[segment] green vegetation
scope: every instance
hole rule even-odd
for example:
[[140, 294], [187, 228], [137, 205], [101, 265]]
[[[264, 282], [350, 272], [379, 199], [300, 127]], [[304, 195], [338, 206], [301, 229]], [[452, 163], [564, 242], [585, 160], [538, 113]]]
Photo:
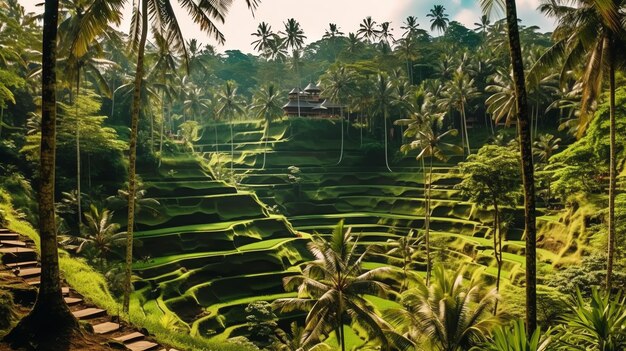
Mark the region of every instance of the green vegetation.
[[[626, 37], [623, 2], [544, 1], [538, 10], [558, 20], [553, 35], [517, 22], [514, 1], [480, 1], [485, 12], [472, 31], [449, 17], [443, 5], [435, 5], [427, 15], [432, 32], [419, 29], [416, 16], [408, 16], [396, 38], [392, 22], [367, 17], [350, 33], [331, 22], [322, 38], [309, 38], [297, 18], [288, 18], [279, 32], [263, 21], [252, 35], [258, 55], [231, 50], [219, 54], [213, 46], [183, 38], [171, 1], [142, 0], [134, 3], [130, 37], [113, 28], [121, 22], [123, 1], [47, 1], [44, 28], [14, 0], [0, 0], [0, 225], [34, 239], [44, 268], [38, 304], [8, 337], [19, 338], [51, 322], [41, 316], [53, 313], [71, 330], [76, 324], [58, 293], [62, 276], [91, 302], [155, 334], [159, 340], [182, 349], [326, 350], [330, 349], [527, 350], [589, 349], [618, 350], [625, 348], [626, 313], [623, 308], [625, 245], [618, 237], [626, 228], [623, 193], [626, 93], [621, 53]], [[219, 41], [225, 40], [213, 22], [221, 20], [231, 2], [180, 2], [196, 24]], [[16, 323], [11, 295], [0, 289], [1, 328]], [[491, 10], [499, 7], [507, 17], [492, 23]], [[250, 10], [264, 5], [257, 0], [247, 0]]]

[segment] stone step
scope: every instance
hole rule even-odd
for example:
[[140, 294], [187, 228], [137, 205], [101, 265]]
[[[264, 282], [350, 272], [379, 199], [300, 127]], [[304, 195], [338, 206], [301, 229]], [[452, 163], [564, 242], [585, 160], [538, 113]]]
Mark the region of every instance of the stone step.
[[29, 248], [17, 247], [0, 247], [0, 256], [2, 256], [2, 262], [6, 264], [8, 263], [12, 263], [26, 261], [32, 261], [37, 259], [37, 255], [34, 249]]
[[136, 341], [144, 338], [146, 336], [145, 335], [139, 332], [135, 332], [114, 338], [116, 341], [124, 343], [128, 343], [132, 341]]
[[89, 319], [97, 317], [99, 317], [105, 314], [105, 310], [96, 308], [86, 308], [86, 309], [75, 311], [71, 313], [77, 318], [82, 320], [85, 319]]
[[70, 291], [70, 288], [68, 287], [63, 287], [61, 288], [62, 292], [62, 295], [65, 296], [69, 295]]
[[33, 267], [35, 268], [16, 268], [14, 271], [17, 276], [24, 278], [29, 278], [36, 277], [40, 276], [41, 272], [41, 268], [37, 267]]
[[83, 299], [79, 298], [71, 297], [64, 297], [64, 299], [65, 303], [69, 306], [75, 305], [80, 303], [83, 302]]
[[26, 247], [27, 245], [27, 243], [23, 241], [17, 240], [0, 240], [0, 246], [7, 247]]
[[15, 233], [0, 233], [0, 240], [18, 240], [19, 238], [19, 234]]
[[35, 277], [37, 278], [27, 279], [25, 282], [29, 285], [38, 287], [39, 286], [41, 282], [39, 277]]
[[160, 346], [159, 345], [153, 342], [142, 340], [143, 341], [138, 341], [133, 343], [127, 344], [125, 346], [132, 351], [146, 351], [155, 349]]
[[4, 233], [11, 232], [9, 229], [5, 228], [0, 228], [0, 233]]
[[35, 267], [39, 265], [39, 262], [37, 261], [21, 261], [23, 262], [18, 262], [6, 264], [6, 266], [13, 269], [14, 268], [24, 268]]
[[109, 322], [105, 322], [93, 326], [94, 332], [94, 333], [99, 334], [104, 334], [111, 333], [120, 329], [120, 325], [117, 323]]

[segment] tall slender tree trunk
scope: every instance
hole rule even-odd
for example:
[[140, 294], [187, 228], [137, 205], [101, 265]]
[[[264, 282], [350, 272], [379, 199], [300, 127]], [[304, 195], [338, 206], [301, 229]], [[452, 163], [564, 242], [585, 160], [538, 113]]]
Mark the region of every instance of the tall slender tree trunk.
[[427, 286], [429, 285], [431, 273], [431, 267], [430, 232], [430, 224], [431, 190], [432, 177], [433, 163], [433, 155], [431, 155], [429, 161], [429, 170], [428, 174], [426, 199], [425, 232], [425, 238], [427, 262], [427, 267], [426, 282]]
[[468, 155], [472, 154], [471, 153], [471, 151], [468, 134], [467, 123], [465, 108], [465, 104], [461, 104], [461, 110], [463, 123], [463, 127], [465, 131], [464, 136], [465, 134], [465, 139]]
[[75, 129], [76, 156], [77, 176], [77, 223], [80, 234], [82, 227], [82, 206], [81, 202], [82, 197], [81, 186], [81, 165], [80, 142], [80, 129], [79, 112], [78, 101], [80, 93], [80, 68], [78, 68], [77, 76], [76, 81], [76, 95], [74, 100], [75, 108]]
[[385, 164], [390, 173], [391, 171], [388, 161], [388, 139], [387, 120], [387, 113], [386, 108], [383, 112], [384, 126], [384, 132], [385, 152]]
[[234, 180], [234, 146], [233, 121], [231, 116], [230, 127], [230, 132], [231, 156], [230, 169], [231, 171], [231, 176]]
[[164, 92], [162, 92], [161, 95], [161, 115], [162, 119], [160, 125], [159, 146], [159, 150], [158, 167], [160, 167], [162, 162], [163, 154], [164, 131], [164, 127], [166, 119], [165, 107], [164, 98]]
[[609, 77], [610, 85], [610, 113], [609, 117], [610, 121], [610, 159], [609, 182], [609, 217], [608, 221], [609, 229], [608, 238], [607, 261], [606, 290], [610, 293], [612, 289], [612, 279], [615, 244], [615, 204], [616, 182], [616, 142], [615, 138], [616, 130], [615, 103], [615, 55], [613, 47], [613, 40], [611, 37]]
[[522, 170], [524, 197], [526, 250], [526, 275], [525, 279], [526, 297], [526, 324], [528, 335], [532, 335], [537, 327], [537, 304], [536, 281], [536, 200], [532, 154], [532, 146], [529, 123], [527, 95], [525, 85], [524, 67], [522, 57], [515, 0], [506, 0], [506, 15], [511, 62], [513, 67], [513, 76], [515, 89], [520, 150], [522, 163]]
[[343, 108], [344, 107], [340, 106], [340, 121], [341, 133], [341, 137], [340, 156], [337, 164], [338, 166], [341, 162], [343, 158], [344, 146], [344, 127], [343, 129], [344, 123]]
[[141, 0], [141, 10], [142, 22], [141, 35], [138, 50], [136, 70], [134, 84], [133, 99], [131, 111], [131, 131], [129, 145], [129, 173], [128, 196], [128, 212], [126, 244], [125, 271], [125, 276], [123, 306], [123, 312], [128, 314], [130, 301], [132, 270], [132, 265], [133, 235], [135, 216], [136, 176], [137, 139], [139, 118], [141, 106], [141, 88], [144, 71], [144, 57], [148, 23], [148, 11], [147, 0]]
[[267, 120], [266, 122], [264, 134], [265, 143], [264, 145], [263, 162], [262, 169], [265, 169], [266, 161], [267, 149], [268, 145], [268, 141], [269, 135], [268, 137], [269, 127], [269, 123]]
[[[493, 200], [494, 208], [494, 232], [493, 234], [494, 256], [496, 260], [497, 266], [496, 288], [496, 292], [499, 293], [500, 285], [501, 274], [502, 264], [502, 239], [500, 227], [500, 219], [498, 203], [494, 196]], [[494, 306], [494, 310], [493, 314], [496, 315], [498, 310], [498, 302], [496, 299]]]
[[58, 0], [50, 0], [45, 2], [43, 33], [42, 68], [42, 110], [40, 156], [40, 172], [39, 195], [38, 199], [41, 271], [40, 284], [36, 302], [30, 313], [5, 337], [5, 341], [24, 346], [33, 347], [33, 343], [42, 349], [48, 349], [46, 345], [37, 345], [42, 342], [60, 339], [59, 345], [54, 345], [62, 348], [68, 338], [63, 338], [78, 329], [78, 323], [71, 313], [62, 296], [59, 263], [54, 202], [55, 173], [56, 129], [56, 74], [55, 70], [57, 43]]

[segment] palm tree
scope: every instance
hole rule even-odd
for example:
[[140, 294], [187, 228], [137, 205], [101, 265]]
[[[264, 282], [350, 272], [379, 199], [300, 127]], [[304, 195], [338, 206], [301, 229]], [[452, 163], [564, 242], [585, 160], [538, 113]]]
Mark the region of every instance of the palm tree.
[[28, 344], [32, 347], [31, 342], [44, 340], [47, 335], [67, 335], [71, 332], [78, 330], [78, 323], [71, 313], [62, 296], [58, 254], [57, 229], [55, 218], [54, 199], [56, 135], [56, 72], [58, 4], [57, 0], [45, 1], [43, 21], [42, 82], [42, 114], [39, 179], [39, 200], [38, 198], [41, 271], [40, 286], [34, 307], [5, 338], [5, 341], [22, 344]]
[[379, 73], [378, 75], [372, 92], [374, 100], [374, 104], [373, 108], [374, 112], [383, 118], [384, 126], [383, 130], [385, 147], [385, 164], [387, 169], [392, 173], [388, 161], [388, 137], [389, 131], [387, 128], [388, 113], [394, 99], [393, 94], [393, 86], [387, 75], [383, 73]]
[[328, 39], [331, 41], [332, 45], [332, 49], [334, 58], [333, 61], [336, 61], [336, 56], [337, 38], [343, 35], [345, 34], [340, 30], [340, 29], [338, 25], [334, 23], [329, 23], [329, 27], [325, 31], [324, 35], [321, 37], [324, 39]]
[[349, 322], [362, 328], [369, 334], [369, 340], [377, 340], [383, 349], [389, 349], [391, 344], [403, 350], [412, 346], [410, 342], [394, 332], [386, 322], [376, 314], [375, 308], [362, 296], [365, 294], [386, 297], [390, 288], [380, 280], [391, 272], [389, 268], [381, 267], [363, 273], [361, 266], [365, 253], [359, 255], [350, 228], [344, 230], [343, 220], [337, 224], [328, 240], [317, 238], [307, 246], [316, 259], [306, 265], [301, 274], [284, 278], [284, 285], [287, 290], [297, 289], [299, 297], [275, 300], [274, 305], [280, 312], [288, 312], [296, 310], [308, 310], [302, 342], [306, 347], [314, 344], [334, 330], [341, 346], [341, 350], [345, 351], [345, 323]]
[[93, 247], [96, 251], [99, 258], [103, 260], [111, 253], [116, 246], [123, 246], [125, 239], [126, 233], [119, 231], [121, 225], [112, 222], [113, 212], [107, 209], [100, 210], [92, 204], [90, 210], [84, 214], [87, 226], [84, 229], [80, 239], [81, 243], [77, 251], [80, 252], [85, 247]]
[[261, 22], [258, 27], [256, 32], [251, 35], [258, 38], [250, 44], [255, 45], [252, 47], [263, 55], [265, 55], [270, 49], [271, 42], [276, 35], [272, 30], [270, 25], [265, 22]]
[[222, 90], [218, 92], [217, 99], [218, 106], [217, 109], [217, 114], [221, 119], [225, 119], [229, 121], [230, 127], [231, 160], [231, 168], [230, 166], [231, 176], [234, 176], [234, 135], [233, 131], [234, 117], [244, 113], [243, 104], [238, 95], [237, 94], [237, 87], [233, 81], [227, 81], [224, 85]]
[[449, 20], [448, 14], [444, 12], [447, 9], [442, 5], [434, 5], [430, 12], [425, 16], [430, 17], [431, 26], [430, 28], [432, 32], [436, 29], [441, 33], [445, 32], [447, 28]]
[[401, 27], [401, 29], [405, 30], [405, 31], [402, 35], [403, 38], [408, 38], [413, 37], [416, 32], [417, 32], [419, 25], [417, 21], [417, 17], [413, 16], [408, 16], [405, 21]]
[[609, 226], [607, 264], [606, 289], [610, 291], [612, 287], [612, 276], [615, 246], [616, 147], [615, 140], [616, 119], [615, 114], [615, 69], [626, 62], [622, 53], [626, 50], [625, 28], [626, 18], [623, 1], [607, 1], [597, 0], [565, 2], [560, 0], [541, 2], [540, 11], [557, 19], [558, 23], [554, 33], [555, 44], [537, 61], [538, 68], [555, 63], [555, 58], [564, 57], [563, 73], [580, 64], [585, 66], [584, 74], [581, 78], [583, 85], [581, 110], [578, 137], [582, 136], [593, 115], [594, 103], [598, 98], [602, 88], [604, 72], [608, 73], [610, 141], [609, 172], [609, 204], [608, 222]]
[[464, 137], [465, 146], [467, 149], [467, 155], [471, 154], [467, 125], [466, 108], [469, 100], [478, 96], [479, 93], [474, 84], [474, 79], [470, 78], [464, 70], [458, 69], [454, 72], [452, 80], [447, 82], [443, 98], [439, 101], [442, 105], [454, 108], [461, 114], [461, 128], [462, 140]]
[[488, 31], [491, 24], [491, 22], [488, 15], [483, 14], [480, 18], [478, 22], [474, 22], [474, 27], [475, 25], [474, 31], [479, 32], [483, 34], [483, 37], [485, 37]]
[[327, 71], [321, 78], [321, 83], [324, 88], [323, 93], [329, 99], [339, 104], [340, 106], [340, 116], [341, 138], [340, 156], [337, 165], [339, 165], [343, 159], [344, 147], [344, 120], [343, 107], [346, 101], [346, 90], [352, 82], [354, 78], [353, 72], [347, 69], [343, 64], [339, 66], [334, 66]]
[[378, 30], [376, 30], [376, 22], [372, 20], [371, 16], [369, 16], [362, 20], [363, 21], [359, 24], [359, 28], [357, 31], [357, 37], [361, 38], [365, 38], [368, 42], [368, 43], [372, 43], [373, 39], [376, 39], [378, 35]]
[[416, 232], [418, 231], [410, 230], [408, 234], [396, 240], [394, 239], [389, 239], [386, 244], [388, 250], [384, 253], [388, 258], [388, 263], [395, 265], [399, 262], [402, 269], [402, 280], [399, 292], [402, 293], [405, 289], [409, 287], [409, 281], [413, 281], [416, 279], [416, 275], [411, 270], [415, 257], [418, 253], [423, 243], [423, 237]]
[[361, 49], [363, 45], [358, 35], [352, 32], [348, 34], [346, 47], [345, 50], [348, 53], [352, 55], [357, 54]]
[[[139, 123], [139, 115], [142, 103], [141, 96], [141, 87], [144, 76], [144, 57], [149, 24], [148, 18], [152, 20], [153, 27], [157, 28], [166, 32], [173, 32], [171, 44], [174, 49], [182, 54], [187, 63], [187, 52], [183, 35], [170, 0], [159, 1], [155, 0], [140, 0], [133, 3], [133, 14], [130, 28], [130, 44], [132, 49], [137, 50], [137, 60], [134, 85], [133, 100], [131, 107], [131, 128], [129, 147], [128, 188], [129, 195], [128, 200], [128, 224], [126, 246], [126, 266], [125, 271], [126, 281], [124, 295], [123, 309], [127, 314], [130, 301], [132, 253], [133, 241], [134, 203], [136, 184], [137, 135]], [[213, 19], [224, 23], [224, 14], [233, 2], [202, 2], [198, 4], [188, 1], [177, 1], [184, 8], [204, 32], [215, 37], [220, 43], [224, 43], [224, 36], [214, 24]], [[245, 0], [251, 10], [255, 8], [260, 0]], [[148, 16], [149, 8], [153, 9]]]
[[444, 138], [457, 135], [457, 129], [442, 130], [444, 114], [438, 111], [433, 95], [428, 95], [412, 119], [398, 121], [397, 124], [403, 124], [408, 126], [404, 136], [415, 139], [408, 144], [402, 145], [401, 151], [406, 152], [413, 150], [418, 150], [417, 160], [423, 160], [427, 157], [429, 158], [428, 177], [426, 175], [426, 167], [421, 166], [424, 173], [425, 191], [425, 222], [424, 220], [425, 231], [424, 240], [425, 238], [427, 267], [426, 284], [430, 282], [431, 265], [430, 242], [430, 226], [431, 198], [433, 159], [435, 158], [441, 161], [447, 161], [448, 157], [446, 153], [462, 153], [463, 149], [455, 145], [443, 142]]
[[524, 67], [522, 56], [516, 5], [514, 0], [491, 0], [481, 0], [482, 13], [489, 14], [495, 6], [505, 10], [510, 59], [512, 66], [515, 91], [517, 120], [520, 151], [521, 156], [524, 197], [526, 249], [526, 273], [525, 277], [526, 299], [526, 320], [528, 333], [532, 335], [537, 328], [536, 260], [537, 262], [536, 245], [536, 198], [534, 180], [534, 170], [532, 152], [532, 145]]
[[[154, 0], [140, 0], [133, 3], [130, 36], [130, 47], [137, 51], [136, 71], [134, 81], [133, 101], [131, 107], [131, 130], [129, 144], [129, 155], [128, 210], [125, 278], [125, 290], [123, 304], [123, 311], [127, 313], [129, 309], [131, 282], [132, 249], [134, 217], [134, 201], [136, 189], [136, 156], [138, 125], [139, 117], [142, 104], [141, 91], [144, 75], [144, 63], [145, 47], [150, 19], [153, 23], [153, 27], [166, 32], [172, 32], [172, 47], [182, 55], [186, 62], [186, 48], [184, 38], [172, 5], [171, 0], [158, 1]], [[214, 20], [224, 22], [224, 15], [232, 2], [202, 2], [198, 4], [194, 2], [178, 0], [178, 3], [185, 9], [204, 32], [215, 37], [222, 44], [225, 39], [223, 35], [215, 25]], [[253, 10], [258, 4], [259, 0], [246, 0], [248, 7]], [[154, 10], [149, 12], [149, 8]]]
[[410, 84], [413, 84], [413, 63], [418, 57], [418, 47], [417, 42], [414, 36], [407, 36], [402, 38], [397, 41], [397, 45], [395, 50], [399, 58], [406, 62], [407, 72], [408, 79]]
[[266, 86], [259, 89], [253, 97], [253, 103], [251, 107], [251, 110], [256, 113], [257, 117], [264, 121], [264, 135], [263, 139], [265, 140], [263, 159], [262, 169], [265, 169], [270, 127], [271, 123], [274, 119], [279, 117], [283, 114], [281, 101], [282, 97], [278, 89], [275, 84], [271, 83]]
[[[285, 37], [282, 43], [285, 48], [291, 48], [294, 62], [296, 62], [299, 55], [299, 50], [303, 47], [304, 41], [306, 38], [302, 29], [300, 23], [293, 18], [289, 18], [284, 25], [285, 28], [283, 33]], [[300, 88], [300, 80], [298, 66], [297, 64], [294, 64], [294, 68], [296, 75], [297, 81], [297, 85], [298, 91]], [[300, 109], [300, 94], [299, 92], [297, 97], [298, 105], [298, 117], [300, 117], [301, 110]]]
[[498, 298], [494, 288], [483, 294], [484, 287], [478, 283], [479, 279], [478, 274], [468, 283], [464, 282], [463, 271], [451, 272], [447, 271], [441, 264], [434, 269], [432, 282], [428, 285], [422, 281], [418, 282], [417, 287], [404, 292], [401, 297], [402, 308], [396, 308], [385, 311], [385, 317], [405, 335], [414, 342], [423, 345], [431, 345], [433, 350], [444, 351], [456, 351], [467, 350], [485, 340], [493, 327], [499, 324], [499, 318], [492, 315], [488, 312]]
[[380, 24], [380, 28], [378, 31], [378, 37], [381, 39], [380, 44], [384, 47], [389, 47], [391, 42], [396, 42], [392, 33], [393, 28], [391, 28], [391, 22], [384, 22]]

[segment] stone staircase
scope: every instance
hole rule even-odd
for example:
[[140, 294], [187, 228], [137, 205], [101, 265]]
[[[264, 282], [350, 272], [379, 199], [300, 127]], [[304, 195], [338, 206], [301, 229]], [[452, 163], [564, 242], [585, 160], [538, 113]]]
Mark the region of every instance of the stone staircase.
[[[133, 351], [177, 351], [176, 349], [164, 347], [153, 340], [145, 330], [139, 331], [131, 325], [125, 323], [114, 316], [109, 316], [106, 311], [84, 300], [82, 296], [64, 283], [62, 291], [65, 301], [76, 318], [89, 323], [92, 327], [94, 333], [105, 337], [120, 345], [124, 345], [126, 349]], [[35, 250], [33, 241], [4, 228], [0, 228], [0, 270], [9, 271], [31, 286], [38, 287], [40, 282], [41, 267]]]

